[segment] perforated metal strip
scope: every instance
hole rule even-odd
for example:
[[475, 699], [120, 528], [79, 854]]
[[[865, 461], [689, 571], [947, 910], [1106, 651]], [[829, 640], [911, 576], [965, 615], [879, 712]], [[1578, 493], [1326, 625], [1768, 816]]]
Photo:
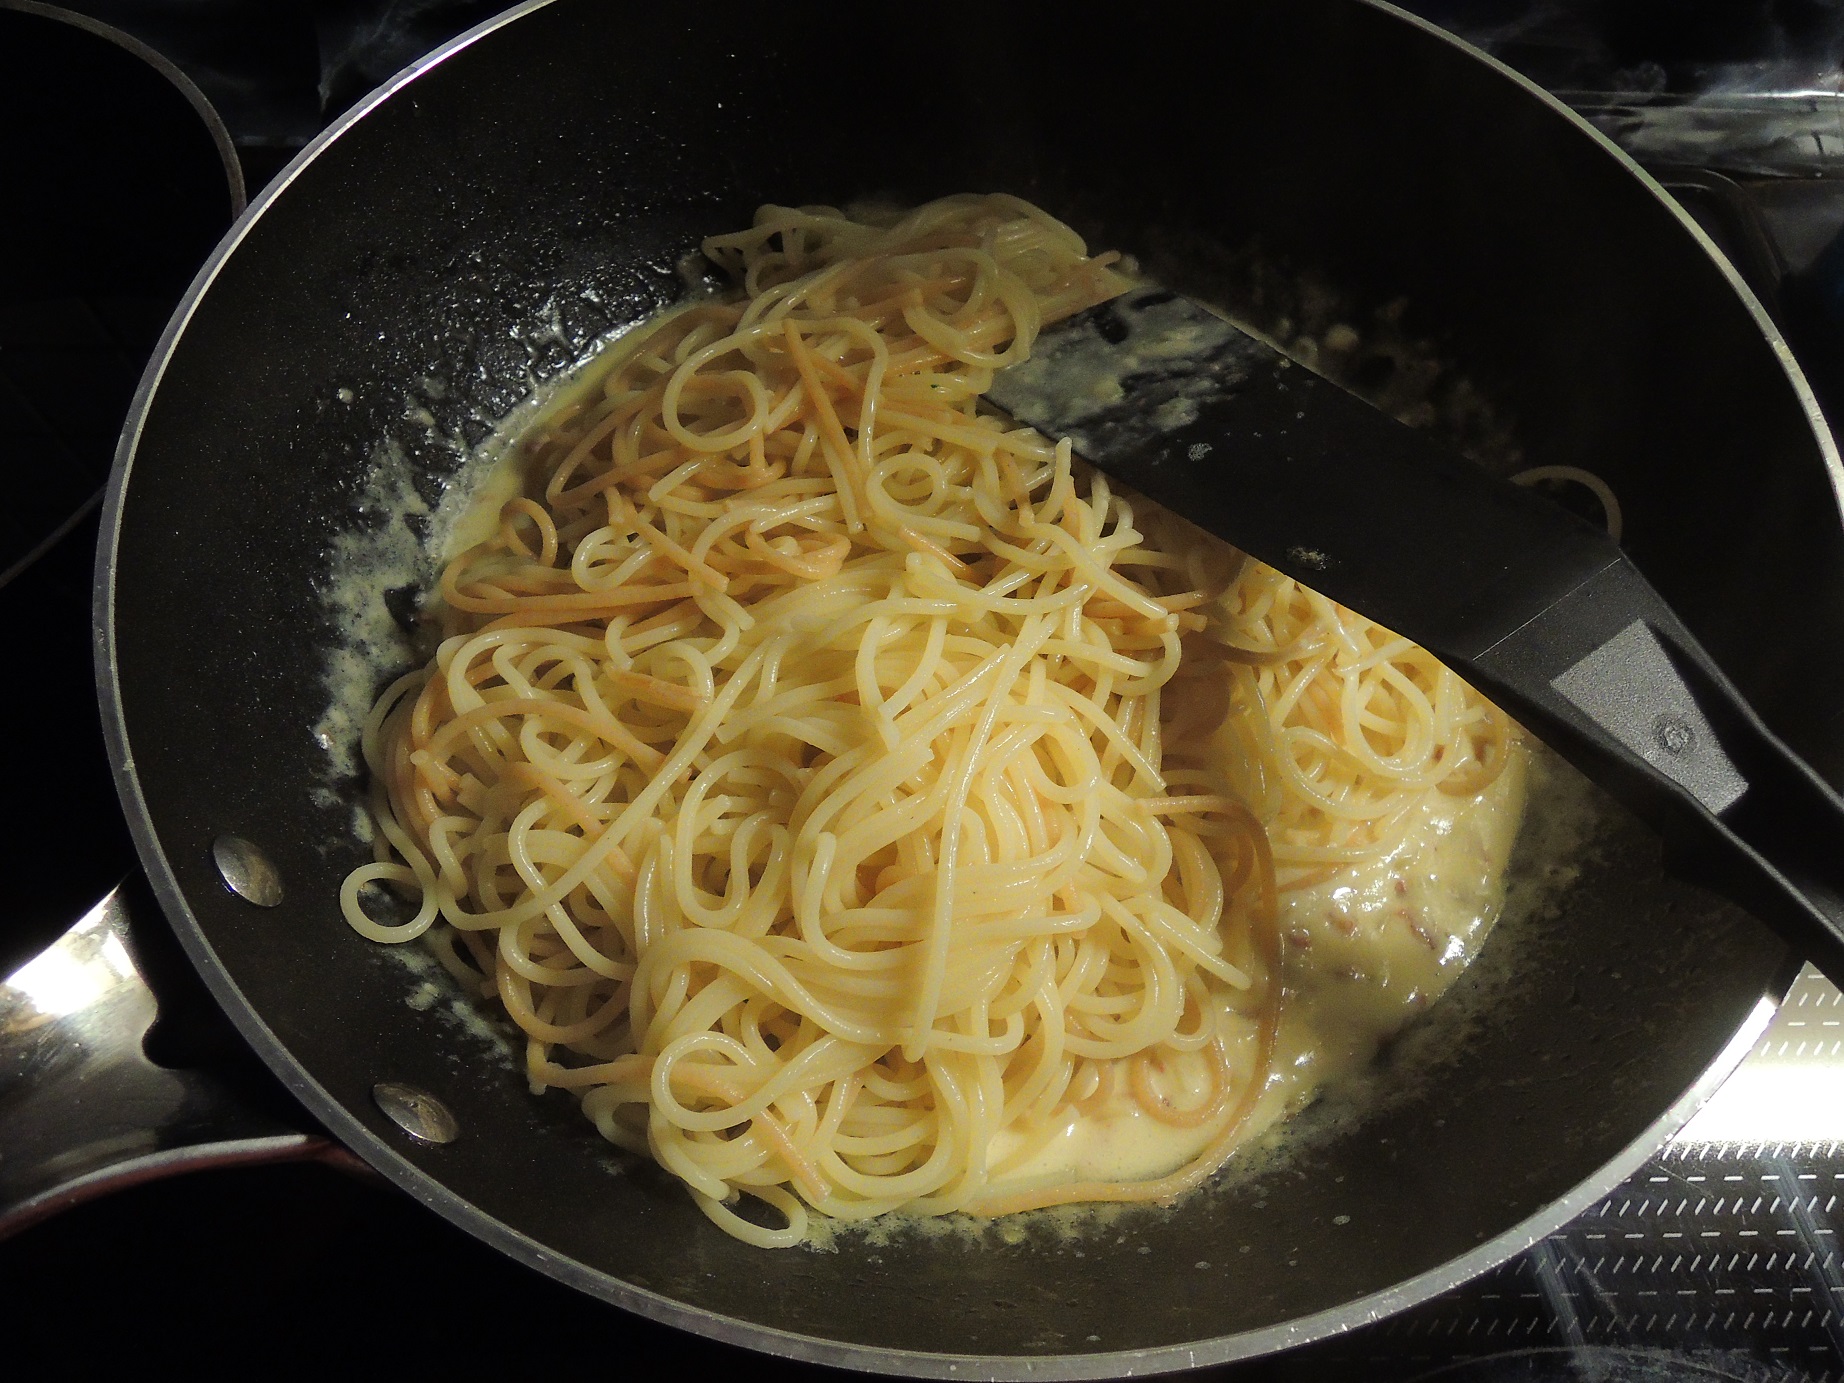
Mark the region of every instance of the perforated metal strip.
[[1715, 1367], [1748, 1383], [1844, 1383], [1844, 1016], [1844, 994], [1808, 967], [1753, 1053], [1667, 1149], [1594, 1209], [1501, 1269], [1401, 1316], [1298, 1354], [1269, 1377], [1403, 1381], [1456, 1361], [1509, 1351], [1570, 1345], [1614, 1346], [1656, 1350]]

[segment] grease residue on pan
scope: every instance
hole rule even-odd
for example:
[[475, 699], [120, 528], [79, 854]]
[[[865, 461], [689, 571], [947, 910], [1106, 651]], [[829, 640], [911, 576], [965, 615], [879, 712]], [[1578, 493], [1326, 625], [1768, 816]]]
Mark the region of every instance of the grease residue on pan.
[[[1295, 1011], [1283, 1036], [1283, 1076], [1270, 1087], [1254, 1119], [1258, 1133], [1219, 1182], [1217, 1195], [1271, 1167], [1290, 1145], [1289, 1119], [1327, 1082], [1333, 1093], [1319, 1100], [1312, 1126], [1321, 1133], [1363, 1118], [1383, 1099], [1412, 1087], [1397, 1070], [1384, 1082], [1361, 1074], [1408, 1010], [1424, 1005], [1473, 954], [1498, 907], [1497, 884], [1515, 824], [1519, 789], [1507, 785], [1495, 808], [1425, 820], [1407, 847], [1383, 866], [1390, 878], [1340, 881], [1336, 888], [1297, 900], [1284, 927], [1297, 936], [1315, 932], [1317, 915], [1338, 912], [1345, 898], [1410, 878], [1418, 892], [1455, 871], [1455, 844], [1465, 842], [1470, 880], [1445, 916], [1420, 933], [1405, 931], [1371, 953], [1373, 973], [1394, 947], [1418, 978], [1380, 986], [1362, 963], [1345, 966], [1345, 978], [1365, 991], [1352, 1021], [1349, 992], [1295, 975]], [[346, 805], [362, 768], [357, 751], [359, 732], [383, 684], [433, 651], [419, 640], [416, 614], [448, 555], [481, 538], [497, 509], [492, 494], [516, 483], [508, 452], [533, 421], [600, 377], [592, 367], [622, 330], [604, 336], [582, 364], [529, 392], [478, 448], [462, 449], [456, 439], [440, 439], [466, 454], [433, 502], [404, 448], [385, 444], [375, 452], [359, 506], [397, 519], [336, 538], [329, 549], [324, 601], [342, 636], [324, 671], [328, 706], [314, 732], [329, 762], [325, 796]], [[1536, 766], [1531, 820], [1510, 885], [1510, 919], [1541, 910], [1572, 880], [1570, 860], [1593, 829], [1597, 807], [1571, 772], [1544, 758]], [[495, 1067], [521, 1069], [522, 1035], [486, 1003], [466, 994], [423, 948], [389, 947], [411, 981], [405, 1002], [488, 1047]], [[969, 1221], [919, 1222], [888, 1217], [865, 1228], [822, 1223], [815, 1247], [842, 1233], [866, 1234], [877, 1240], [909, 1234], [996, 1233], [1005, 1244], [1048, 1233], [1059, 1242], [1091, 1236], [1138, 1212], [1130, 1207], [1080, 1206], [1006, 1219], [996, 1228]], [[1098, 1148], [1091, 1128], [1066, 1143], [1063, 1151], [1079, 1175], [1136, 1178], [1167, 1170], [1189, 1154], [1126, 1137], [1122, 1147]], [[1461, 1040], [1474, 1003], [1437, 1005], [1440, 1021], [1415, 1024], [1413, 1045], [1434, 1058], [1411, 1066], [1437, 1069], [1443, 1043]], [[1340, 320], [1322, 332], [1331, 356], [1349, 357], [1356, 333]], [[435, 419], [410, 396], [405, 418], [432, 429]], [[373, 830], [366, 810], [353, 807], [355, 834], [368, 842]], [[1314, 339], [1301, 335], [1290, 348], [1318, 355]], [[1319, 928], [1317, 938], [1335, 947], [1348, 941]], [[422, 392], [439, 396], [441, 380], [423, 380]]]
[[[1187, 1198], [1237, 1197], [1263, 1208], [1264, 1184], [1275, 1178], [1309, 1174], [1315, 1150], [1392, 1111], [1437, 1093], [1443, 1072], [1461, 1060], [1466, 1046], [1521, 981], [1517, 966], [1468, 967], [1445, 996], [1391, 1036], [1377, 1032], [1367, 1045], [1353, 1032], [1316, 1083], [1284, 1079], [1273, 1082], [1257, 1115], [1262, 1130], [1241, 1145], [1210, 1183]], [[1540, 744], [1528, 750], [1524, 816], [1502, 877], [1503, 907], [1490, 931], [1496, 945], [1521, 953], [1561, 914], [1585, 867], [1591, 865], [1624, 812], [1593, 784]], [[855, 1225], [815, 1219], [812, 1248], [835, 1252], [846, 1239], [898, 1251], [905, 1242], [956, 1240], [969, 1246], [1023, 1247], [1051, 1254], [1074, 1253], [1114, 1237], [1124, 1244], [1169, 1207], [1140, 1204], [1078, 1204], [985, 1220], [964, 1216], [920, 1218], [892, 1215]], [[1313, 1021], [1309, 1011], [1291, 1025], [1296, 1044]], [[1227, 1245], [1213, 1268], [1231, 1268], [1239, 1250]]]

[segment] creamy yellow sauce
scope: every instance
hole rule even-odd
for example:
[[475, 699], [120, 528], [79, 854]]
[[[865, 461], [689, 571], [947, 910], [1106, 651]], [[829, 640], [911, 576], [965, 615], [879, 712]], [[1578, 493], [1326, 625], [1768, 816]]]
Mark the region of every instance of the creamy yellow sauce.
[[[1416, 820], [1396, 850], [1323, 882], [1280, 895], [1285, 995], [1274, 1063], [1265, 1088], [1238, 1141], [1251, 1141], [1309, 1100], [1317, 1090], [1351, 1077], [1371, 1063], [1382, 1044], [1448, 988], [1474, 956], [1503, 907], [1506, 869], [1523, 811], [1527, 763], [1521, 750], [1483, 793], [1467, 799], [1436, 793], [1416, 809]], [[1216, 1126], [1188, 1130], [1159, 1121], [1124, 1094], [1105, 1115], [1073, 1117], [1062, 1127], [1027, 1136], [1007, 1131], [989, 1147], [988, 1169], [996, 1177], [1032, 1184], [1101, 1180], [1139, 1181], [1165, 1175], [1195, 1158], [1208, 1145]], [[1177, 1108], [1195, 1107], [1207, 1096], [1208, 1077], [1202, 1057], [1167, 1070], [1165, 1093]], [[1246, 1053], [1256, 1045], [1252, 1022], [1224, 1006], [1218, 1020]]]

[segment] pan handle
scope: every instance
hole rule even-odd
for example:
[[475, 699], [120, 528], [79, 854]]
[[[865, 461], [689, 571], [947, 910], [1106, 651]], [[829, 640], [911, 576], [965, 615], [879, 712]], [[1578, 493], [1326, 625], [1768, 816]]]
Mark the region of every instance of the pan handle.
[[247, 1081], [159, 1065], [146, 1048], [161, 1007], [133, 938], [144, 920], [158, 918], [157, 904], [138, 874], [121, 883], [59, 939], [0, 983], [0, 1239], [91, 1197], [156, 1178], [215, 1167], [319, 1159], [349, 1169], [362, 1163], [323, 1134], [300, 1130], [309, 1120]]

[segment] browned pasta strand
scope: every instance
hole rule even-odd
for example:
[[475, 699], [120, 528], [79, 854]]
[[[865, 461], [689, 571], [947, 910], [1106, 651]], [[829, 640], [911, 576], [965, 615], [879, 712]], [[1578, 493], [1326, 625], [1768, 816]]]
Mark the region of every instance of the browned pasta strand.
[[[519, 487], [491, 539], [453, 558], [440, 587], [444, 639], [432, 663], [389, 689], [366, 731], [381, 854], [346, 882], [345, 914], [367, 937], [405, 941], [435, 926], [441, 953], [526, 1030], [532, 1084], [572, 1089], [604, 1136], [669, 1168], [725, 1230], [766, 1246], [799, 1241], [810, 1209], [849, 1221], [890, 1211], [991, 1213], [1075, 1199], [1167, 1199], [1200, 1182], [1228, 1154], [1267, 1080], [1278, 1014], [1277, 887], [1387, 844], [1415, 793], [1476, 786], [1503, 755], [1504, 722], [1422, 652], [1196, 537], [1073, 467], [1068, 451], [977, 409], [994, 371], [1027, 354], [1041, 325], [1114, 295], [1124, 283], [1067, 228], [1016, 198], [952, 197], [898, 216], [853, 218], [827, 208], [764, 208], [752, 229], [706, 242], [744, 296], [675, 311], [618, 342], [581, 401], [552, 413], [518, 451]], [[1042, 1184], [1028, 1155], [1074, 1121], [1137, 1108], [1189, 1138], [1181, 1167], [1145, 1181]], [[376, 881], [421, 903], [411, 922], [384, 925], [366, 911]]]

